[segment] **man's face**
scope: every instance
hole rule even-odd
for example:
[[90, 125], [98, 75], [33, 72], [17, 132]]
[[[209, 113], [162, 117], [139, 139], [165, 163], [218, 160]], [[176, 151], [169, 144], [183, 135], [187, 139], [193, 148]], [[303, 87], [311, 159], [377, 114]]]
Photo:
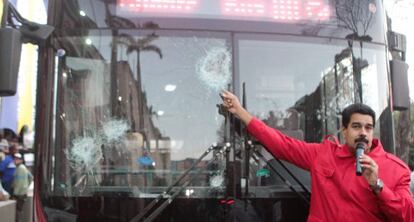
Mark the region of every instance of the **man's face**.
[[14, 158], [14, 163], [17, 165], [21, 164], [22, 162], [23, 164], [23, 160], [19, 158]]
[[9, 153], [9, 147], [3, 147], [2, 152], [3, 152], [7, 154]]
[[373, 120], [371, 116], [357, 113], [353, 113], [355, 114], [352, 114], [348, 126], [344, 127], [342, 130], [345, 140], [346, 144], [350, 147], [355, 148], [357, 143], [357, 142], [354, 141], [358, 138], [363, 137], [369, 142], [366, 146], [366, 151], [369, 151], [372, 145], [373, 133], [374, 129]]

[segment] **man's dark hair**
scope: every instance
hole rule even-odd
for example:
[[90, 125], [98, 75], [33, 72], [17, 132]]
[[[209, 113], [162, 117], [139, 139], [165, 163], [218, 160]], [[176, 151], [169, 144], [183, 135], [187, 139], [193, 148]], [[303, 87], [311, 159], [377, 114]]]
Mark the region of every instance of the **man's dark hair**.
[[375, 120], [376, 120], [375, 116], [375, 112], [368, 106], [364, 104], [360, 103], [356, 103], [346, 107], [342, 112], [342, 124], [346, 129], [350, 121], [352, 114], [358, 113], [360, 114], [369, 115], [372, 117], [373, 123], [374, 128], [375, 126]]

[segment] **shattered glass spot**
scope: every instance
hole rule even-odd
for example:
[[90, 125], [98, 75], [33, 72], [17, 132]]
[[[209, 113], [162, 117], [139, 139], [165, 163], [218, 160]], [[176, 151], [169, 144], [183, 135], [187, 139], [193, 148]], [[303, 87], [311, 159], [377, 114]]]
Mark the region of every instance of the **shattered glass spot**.
[[93, 171], [96, 167], [101, 159], [103, 158], [101, 147], [99, 143], [96, 138], [90, 137], [80, 137], [82, 138], [77, 138], [73, 140], [71, 148], [66, 152], [67, 159], [68, 159], [71, 167], [78, 172], [86, 172], [89, 174], [93, 174]]
[[127, 122], [124, 120], [117, 120], [113, 119], [108, 121], [103, 124], [103, 131], [104, 135], [108, 142], [113, 142], [120, 139], [126, 132], [129, 128]]
[[219, 174], [220, 175], [215, 175], [210, 178], [210, 187], [214, 188], [218, 188], [221, 187], [224, 181], [224, 179], [223, 175]]
[[206, 56], [200, 59], [197, 64], [196, 69], [198, 76], [203, 83], [210, 89], [215, 91], [219, 91], [225, 89], [230, 80], [231, 76], [231, 60], [232, 62], [231, 54], [228, 49], [224, 48], [219, 48], [218, 47], [210, 49], [206, 52]]
[[92, 176], [96, 184], [99, 184], [98, 179], [98, 175], [94, 175], [96, 171], [100, 169], [100, 163], [104, 158], [112, 158], [111, 150], [115, 150], [121, 157], [124, 154], [125, 148], [123, 139], [129, 127], [126, 120], [122, 120], [110, 119], [102, 124], [102, 130], [95, 131], [99, 133], [92, 136], [80, 136], [72, 140], [72, 146], [64, 152], [71, 168], [78, 173], [79, 173], [77, 181], [74, 186], [83, 190], [88, 180], [88, 175]]

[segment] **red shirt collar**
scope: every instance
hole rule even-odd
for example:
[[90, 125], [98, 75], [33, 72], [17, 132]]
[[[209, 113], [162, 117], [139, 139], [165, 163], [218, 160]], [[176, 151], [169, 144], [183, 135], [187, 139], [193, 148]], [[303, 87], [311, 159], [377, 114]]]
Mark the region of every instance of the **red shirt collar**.
[[[372, 145], [371, 150], [368, 155], [371, 157], [377, 157], [381, 155], [385, 152], [381, 143], [378, 139], [374, 138], [372, 142]], [[336, 156], [339, 157], [354, 157], [354, 154], [351, 153], [350, 150], [349, 146], [345, 144], [341, 144], [336, 151]]]

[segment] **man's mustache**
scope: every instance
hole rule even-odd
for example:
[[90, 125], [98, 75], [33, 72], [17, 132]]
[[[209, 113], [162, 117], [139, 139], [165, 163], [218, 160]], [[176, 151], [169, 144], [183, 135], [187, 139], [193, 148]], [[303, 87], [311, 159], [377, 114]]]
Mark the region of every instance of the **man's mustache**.
[[360, 137], [356, 139], [355, 138], [355, 143], [361, 143], [362, 142], [368, 144], [369, 143], [368, 139], [365, 138], [367, 137]]

